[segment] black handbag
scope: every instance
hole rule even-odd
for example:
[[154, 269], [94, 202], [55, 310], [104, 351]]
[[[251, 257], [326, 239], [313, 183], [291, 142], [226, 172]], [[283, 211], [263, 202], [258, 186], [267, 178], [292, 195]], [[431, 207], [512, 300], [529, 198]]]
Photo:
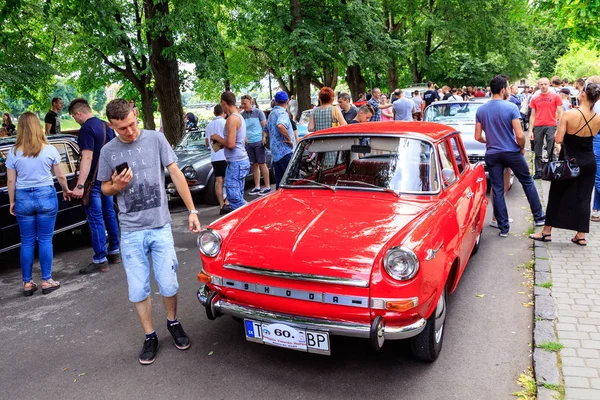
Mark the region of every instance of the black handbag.
[[541, 180], [552, 181], [556, 181], [570, 179], [577, 177], [580, 173], [580, 169], [575, 158], [569, 158], [566, 147], [563, 142], [562, 152], [560, 153], [564, 154], [564, 159], [558, 159], [561, 158], [554, 155], [554, 145], [552, 148], [550, 154], [550, 160], [543, 166]]

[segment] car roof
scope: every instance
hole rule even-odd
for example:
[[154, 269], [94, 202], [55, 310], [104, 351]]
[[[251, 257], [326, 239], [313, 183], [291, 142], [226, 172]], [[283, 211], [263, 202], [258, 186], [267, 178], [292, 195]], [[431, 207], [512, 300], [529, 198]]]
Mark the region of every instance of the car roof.
[[438, 141], [451, 134], [456, 132], [456, 129], [446, 125], [432, 122], [414, 122], [392, 121], [387, 121], [383, 122], [373, 122], [353, 124], [322, 130], [305, 136], [303, 138], [316, 138], [320, 136], [334, 135], [361, 134], [401, 135], [405, 135], [422, 139], [433, 141]]
[[431, 103], [428, 107], [437, 105], [456, 104], [483, 104], [488, 102], [492, 98], [478, 98], [480, 99], [472, 100], [441, 100]]
[[[59, 135], [55, 135], [47, 136], [48, 141], [51, 142], [67, 139], [67, 140], [76, 141], [77, 137], [73, 135], [63, 134], [57, 134]], [[16, 142], [16, 136], [9, 136], [11, 137], [6, 137], [0, 138], [0, 146], [7, 146], [7, 145], [11, 146], [15, 144]]]

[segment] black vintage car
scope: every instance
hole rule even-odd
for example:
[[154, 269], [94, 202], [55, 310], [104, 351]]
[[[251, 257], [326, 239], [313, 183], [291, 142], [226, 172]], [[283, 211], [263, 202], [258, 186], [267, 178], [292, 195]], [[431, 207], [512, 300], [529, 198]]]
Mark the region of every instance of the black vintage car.
[[[7, 170], [5, 164], [9, 150], [15, 145], [16, 137], [0, 138], [0, 253], [16, 248], [20, 246], [20, 234], [16, 218], [9, 213], [9, 201], [7, 183]], [[55, 185], [59, 202], [59, 209], [55, 225], [55, 233], [67, 231], [80, 227], [84, 228], [87, 223], [85, 211], [81, 205], [63, 200], [62, 189], [55, 178]], [[60, 165], [68, 180], [76, 179], [75, 174], [79, 157], [79, 148], [76, 141], [76, 137], [69, 135], [54, 135], [48, 137], [49, 143], [57, 148], [62, 160]]]
[[[187, 132], [174, 149], [178, 159], [177, 164], [184, 175], [188, 184], [191, 194], [201, 193], [204, 197], [204, 203], [212, 205], [218, 205], [218, 201], [215, 189], [215, 179], [211, 162], [211, 155], [210, 148], [206, 145], [205, 130], [198, 130]], [[165, 178], [166, 190], [169, 198], [178, 196], [175, 186], [172, 182], [169, 173], [165, 167]], [[266, 163], [271, 173], [271, 177], [273, 182], [271, 151], [267, 149], [266, 154]], [[251, 171], [249, 177], [253, 176]]]

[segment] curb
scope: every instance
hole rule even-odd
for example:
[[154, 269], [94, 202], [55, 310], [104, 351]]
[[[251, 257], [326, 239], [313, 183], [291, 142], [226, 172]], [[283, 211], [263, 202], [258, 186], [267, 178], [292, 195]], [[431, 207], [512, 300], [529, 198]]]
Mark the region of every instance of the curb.
[[[544, 384], [557, 385], [562, 384], [559, 369], [559, 357], [558, 353], [545, 350], [536, 346], [548, 341], [557, 342], [556, 328], [557, 316], [556, 304], [552, 295], [551, 289], [537, 286], [547, 282], [551, 282], [551, 271], [547, 248], [547, 244], [533, 241], [534, 263], [534, 324], [533, 347], [533, 367], [537, 388], [537, 400], [554, 400], [560, 393], [546, 388]], [[536, 187], [541, 200], [544, 200], [541, 183], [536, 182]]]

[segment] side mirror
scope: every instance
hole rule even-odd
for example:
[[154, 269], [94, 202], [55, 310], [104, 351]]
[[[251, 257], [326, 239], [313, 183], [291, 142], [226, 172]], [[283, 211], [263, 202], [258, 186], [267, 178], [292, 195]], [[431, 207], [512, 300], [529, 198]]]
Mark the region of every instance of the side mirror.
[[453, 183], [456, 179], [456, 175], [454, 169], [449, 168], [445, 168], [441, 170], [442, 174], [442, 179], [445, 186], [448, 186]]

